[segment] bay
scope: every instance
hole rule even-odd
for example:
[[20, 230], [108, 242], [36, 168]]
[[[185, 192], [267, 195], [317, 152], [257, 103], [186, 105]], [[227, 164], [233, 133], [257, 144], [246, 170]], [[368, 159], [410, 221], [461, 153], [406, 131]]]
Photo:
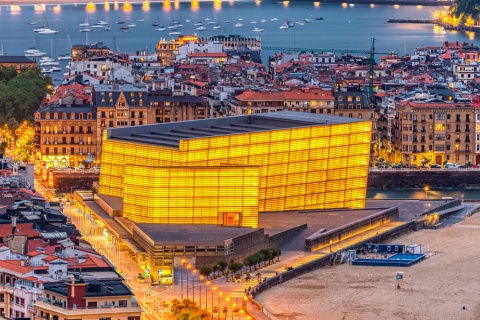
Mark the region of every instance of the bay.
[[[146, 2], [129, 4], [116, 3], [55, 5], [21, 6], [0, 6], [0, 41], [4, 54], [22, 54], [26, 48], [35, 47], [54, 57], [68, 52], [69, 44], [81, 44], [103, 42], [112, 49], [130, 53], [140, 50], [147, 50], [152, 53], [156, 43], [162, 38], [170, 39], [175, 36], [167, 34], [172, 30], [158, 31], [150, 24], [158, 20], [160, 24], [168, 27], [173, 19], [184, 24], [180, 31], [184, 34], [196, 33], [203, 36], [237, 34], [248, 36], [259, 36], [265, 46], [303, 47], [314, 48], [356, 49], [369, 50], [372, 37], [377, 39], [376, 48], [377, 52], [397, 51], [401, 53], [412, 53], [415, 47], [429, 45], [440, 45], [445, 41], [477, 42], [475, 34], [467, 32], [446, 31], [441, 28], [426, 24], [395, 24], [387, 23], [388, 18], [430, 19], [435, 11], [447, 9], [443, 7], [433, 7], [386, 5], [360, 5], [333, 3], [324, 4], [308, 2], [242, 1], [195, 1], [188, 2], [170, 1], [151, 3]], [[105, 31], [99, 28], [89, 33], [81, 33], [79, 23], [87, 21], [91, 24], [103, 20], [109, 23], [111, 31]], [[33, 27], [45, 25], [60, 32], [55, 35], [40, 35], [33, 32]], [[284, 20], [303, 22], [306, 18], [313, 22], [286, 29], [279, 28]], [[124, 33], [115, 22], [120, 20], [137, 25]], [[194, 23], [204, 21], [208, 31], [196, 31]], [[206, 18], [219, 23], [220, 29], [213, 29], [214, 24], [207, 24]], [[263, 50], [262, 55], [263, 63], [273, 53]], [[234, 24], [242, 17], [243, 27], [235, 28]], [[251, 31], [256, 27], [266, 31], [257, 33]], [[265, 19], [266, 23], [261, 23], [260, 19]], [[321, 17], [325, 20], [314, 20]], [[258, 23], [252, 24], [252, 19]], [[28, 24], [36, 21], [35, 25]]]

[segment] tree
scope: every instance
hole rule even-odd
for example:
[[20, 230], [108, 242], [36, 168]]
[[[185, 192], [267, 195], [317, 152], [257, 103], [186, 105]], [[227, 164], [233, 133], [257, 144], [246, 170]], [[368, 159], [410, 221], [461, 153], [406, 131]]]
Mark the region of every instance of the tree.
[[223, 273], [227, 267], [228, 266], [228, 262], [224, 260], [219, 260], [217, 263], [217, 264], [219, 267], [219, 271]]
[[260, 264], [263, 260], [264, 262], [264, 254], [262, 252], [258, 252], [254, 254], [254, 255], [256, 262], [257, 263], [259, 268], [260, 268]]
[[205, 276], [207, 279], [208, 281], [209, 279], [209, 277], [212, 272], [212, 267], [207, 265], [203, 266], [201, 266], [199, 271], [201, 275]]
[[0, 68], [0, 124], [9, 123], [14, 127], [25, 120], [33, 121], [34, 113], [40, 106], [47, 93], [51, 93], [52, 87], [52, 83], [51, 78], [42, 74], [39, 68], [22, 68], [18, 73], [14, 67], [8, 67], [6, 68]]
[[232, 279], [234, 275], [243, 268], [243, 264], [241, 263], [231, 262], [228, 267], [231, 272], [233, 273]]
[[217, 273], [219, 270], [219, 266], [215, 264], [215, 265], [212, 266], [212, 271], [215, 279], [216, 277], [217, 279]]
[[251, 271], [251, 266], [255, 264], [254, 259], [252, 255], [249, 256], [243, 260], [243, 264], [249, 268], [249, 271]]
[[259, 251], [263, 254], [263, 259], [264, 265], [265, 267], [266, 262], [271, 260], [272, 254], [272, 253], [270, 249], [263, 249]]
[[177, 299], [173, 299], [171, 303], [171, 309], [170, 307], [171, 315], [177, 320], [206, 320], [211, 318], [211, 315], [207, 311], [200, 308], [196, 303], [189, 299], [184, 299], [181, 301]]

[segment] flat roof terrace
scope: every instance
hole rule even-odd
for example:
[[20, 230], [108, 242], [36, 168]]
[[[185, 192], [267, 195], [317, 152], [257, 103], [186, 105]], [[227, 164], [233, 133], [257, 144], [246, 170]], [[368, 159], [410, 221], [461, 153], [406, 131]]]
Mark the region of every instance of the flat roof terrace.
[[213, 225], [196, 225], [174, 224], [134, 224], [133, 232], [142, 233], [157, 245], [173, 245], [188, 246], [211, 245], [223, 245], [225, 240], [231, 239], [243, 235], [257, 231], [259, 228], [233, 227], [224, 227]]
[[131, 127], [108, 129], [107, 134], [109, 139], [128, 141], [166, 147], [178, 148], [181, 140], [250, 133], [289, 129], [314, 126], [359, 122], [366, 120], [343, 117], [338, 117], [319, 114], [304, 113], [288, 111], [264, 114], [246, 115], [231, 117], [187, 121]]

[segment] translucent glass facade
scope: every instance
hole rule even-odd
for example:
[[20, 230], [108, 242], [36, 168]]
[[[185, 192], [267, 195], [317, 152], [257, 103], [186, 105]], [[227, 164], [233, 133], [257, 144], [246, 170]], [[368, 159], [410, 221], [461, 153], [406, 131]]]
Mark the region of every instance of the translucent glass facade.
[[[221, 171], [225, 168], [258, 166], [258, 211], [275, 211], [338, 208], [363, 208], [365, 203], [371, 131], [371, 121], [338, 121], [326, 124], [312, 124], [300, 127], [184, 139], [180, 140], [177, 148], [107, 138], [103, 143], [100, 182], [100, 193], [125, 198], [124, 215], [134, 221], [143, 222], [150, 221], [150, 216], [161, 216], [160, 211], [176, 210], [176, 215], [185, 217], [170, 222], [191, 221], [195, 223], [209, 223], [230, 210], [223, 208], [223, 201], [214, 200], [216, 191], [219, 187]], [[190, 187], [198, 177], [193, 177], [197, 169], [205, 175], [200, 180], [206, 187], [215, 189], [203, 200], [197, 203], [195, 199], [188, 200], [184, 207], [169, 200], [178, 198], [178, 192], [182, 192], [181, 198], [196, 197], [196, 187]], [[246, 197], [245, 190], [253, 190], [253, 173], [243, 167], [243, 177], [228, 180], [228, 188], [234, 192], [243, 192], [238, 198]], [[192, 167], [192, 170], [179, 170], [158, 167], [183, 167]], [[145, 203], [154, 201], [157, 205], [145, 209]], [[174, 176], [176, 182], [166, 181], [167, 174]], [[249, 210], [254, 201], [238, 210]], [[256, 227], [252, 219], [244, 225]], [[216, 181], [207, 183], [208, 178]], [[189, 186], [180, 186], [187, 182]]]
[[206, 224], [257, 227], [258, 223], [258, 167], [154, 167], [128, 166], [125, 169], [126, 177], [132, 177], [125, 180], [124, 189], [124, 217], [139, 223], [195, 224]]

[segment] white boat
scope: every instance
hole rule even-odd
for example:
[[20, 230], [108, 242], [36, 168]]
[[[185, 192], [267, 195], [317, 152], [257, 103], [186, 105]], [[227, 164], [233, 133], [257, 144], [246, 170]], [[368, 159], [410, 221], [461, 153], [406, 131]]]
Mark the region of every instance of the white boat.
[[42, 26], [43, 27], [37, 27], [33, 29], [33, 31], [38, 33], [39, 32], [44, 31], [46, 28]]
[[312, 22], [311, 19], [307, 18], [304, 19], [305, 23], [311, 23]]
[[117, 21], [116, 20], [116, 24], [124, 24], [125, 22], [121, 20]]
[[51, 62], [55, 61], [54, 59], [46, 56], [43, 57], [38, 61], [43, 62]]
[[71, 60], [71, 56], [68, 54], [64, 54], [66, 55], [60, 55], [56, 58], [59, 60]]
[[40, 66], [58, 66], [59, 64], [59, 62], [55, 61], [43, 61], [45, 62], [40, 62]]
[[159, 26], [159, 23], [156, 21], [155, 20], [152, 24], [152, 26]]
[[289, 27], [288, 23], [286, 22], [284, 22], [280, 27], [280, 29], [288, 29]]
[[206, 21], [210, 21], [212, 19], [208, 18], [203, 19]]
[[203, 23], [202, 22], [198, 22], [193, 25], [195, 26], [203, 26]]
[[105, 26], [101, 25], [95, 24], [97, 25], [93, 25], [92, 28], [102, 28]]
[[55, 67], [55, 66], [51, 68], [50, 71], [53, 72], [60, 72], [61, 70], [61, 68], [57, 67]]
[[38, 34], [48, 35], [53, 34], [57, 34], [58, 32], [59, 31], [55, 30], [52, 29], [47, 28], [43, 30], [37, 33], [40, 33]]
[[217, 25], [212, 28], [214, 29], [221, 29], [221, 26]]
[[186, 23], [192, 22], [191, 21], [190, 19], [186, 19], [185, 22]]
[[34, 22], [29, 22], [29, 25], [34, 25], [38, 22], [32, 21]]
[[79, 26], [84, 27], [89, 26], [89, 23], [87, 22], [83, 22], [79, 24]]
[[255, 28], [251, 31], [256, 32], [264, 32], [264, 29], [256, 28]]
[[145, 21], [142, 17], [141, 19], [137, 19], [137, 22], [144, 22]]
[[242, 23], [238, 22], [233, 26], [236, 27], [241, 27], [244, 25]]
[[127, 26], [130, 28], [136, 27], [137, 26], [133, 23], [129, 23]]
[[198, 26], [200, 27], [196, 27], [196, 30], [200, 31], [204, 31], [208, 29], [204, 26]]
[[217, 24], [217, 22], [215, 21], [208, 21], [207, 24]]
[[261, 18], [260, 23], [265, 23], [268, 21], [266, 19], [262, 19]]
[[108, 31], [112, 29], [109, 27], [104, 27], [103, 29], [104, 31]]
[[98, 22], [97, 21], [97, 25], [108, 25], [108, 22], [102, 20]]
[[178, 31], [173, 31], [169, 32], [169, 35], [178, 35], [182, 34]]
[[245, 19], [241, 18], [236, 19], [239, 21], [243, 21]]
[[278, 19], [274, 17], [274, 18], [269, 19], [272, 21], [277, 21]]
[[163, 26], [160, 27], [155, 29], [157, 31], [164, 31], [167, 29]]
[[28, 57], [41, 57], [46, 55], [46, 53], [34, 48], [30, 48], [26, 50], [24, 50], [24, 55]]
[[91, 32], [94, 30], [89, 28], [83, 28], [85, 29], [81, 29], [78, 31], [83, 32]]
[[255, 20], [251, 20], [250, 23], [253, 24], [257, 24], [257, 21]]
[[230, 23], [230, 21], [226, 19], [222, 22], [226, 23]]
[[51, 69], [41, 68], [41, 72], [44, 74], [48, 74], [52, 72]]

